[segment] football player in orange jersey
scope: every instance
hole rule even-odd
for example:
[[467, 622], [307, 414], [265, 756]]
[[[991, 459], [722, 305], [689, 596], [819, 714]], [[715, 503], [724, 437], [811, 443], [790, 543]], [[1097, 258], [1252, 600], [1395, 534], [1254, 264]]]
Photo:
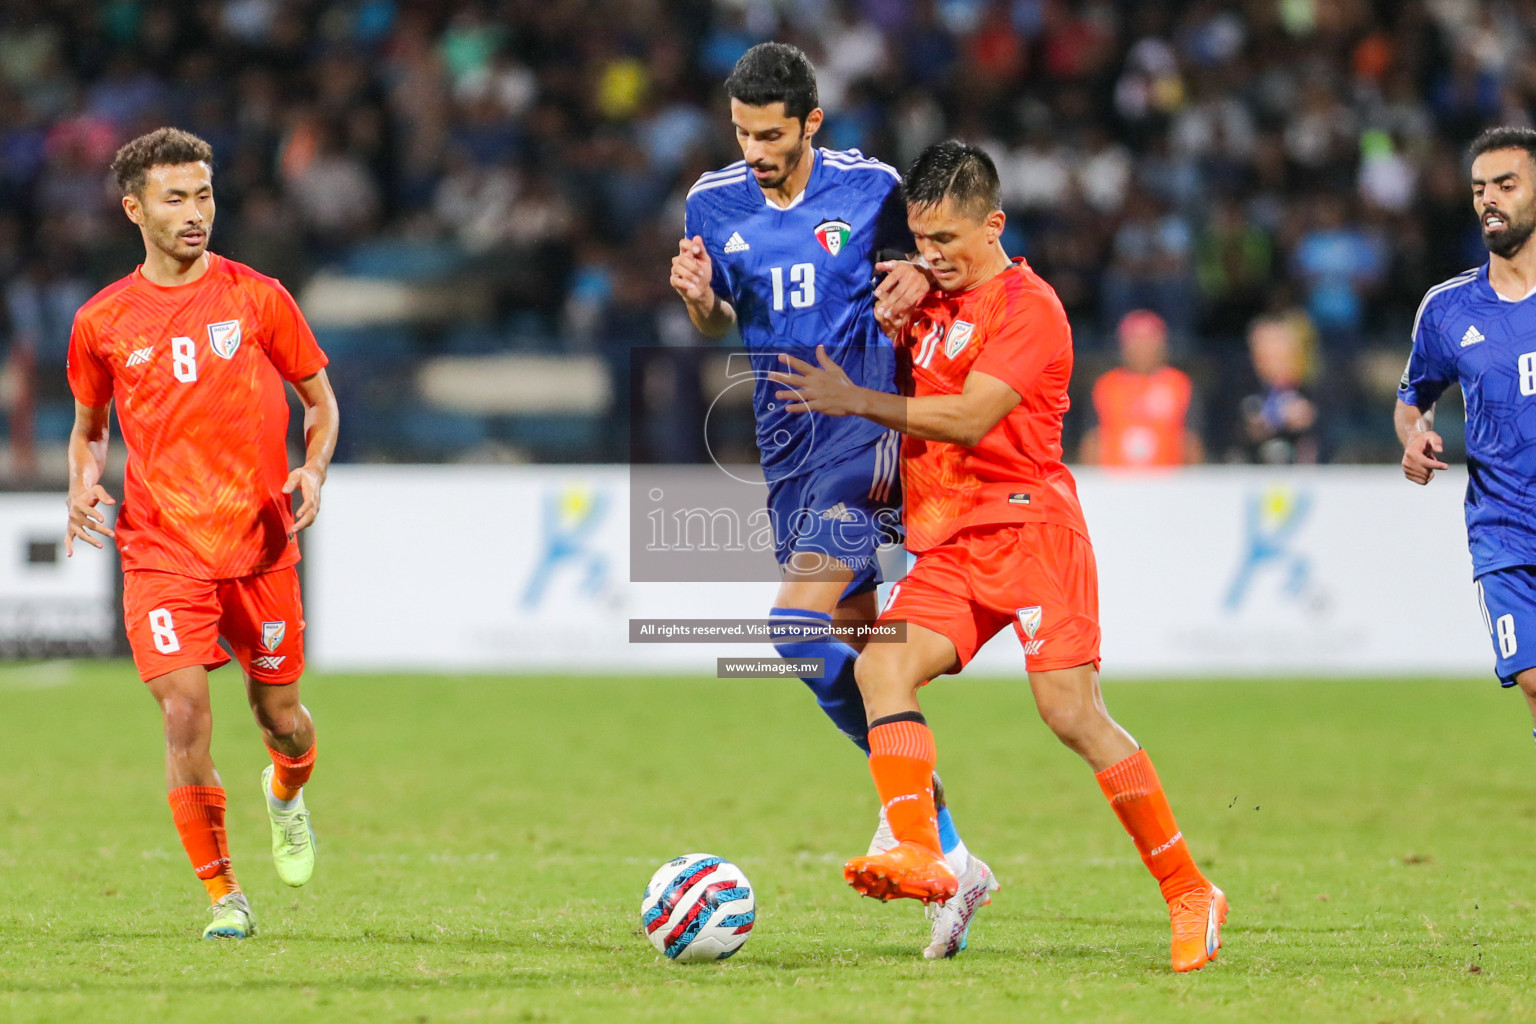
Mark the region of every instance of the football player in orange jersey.
[[[278, 873], [287, 885], [304, 885], [314, 869], [314, 840], [302, 792], [315, 760], [315, 728], [296, 685], [303, 670], [303, 622], [298, 579], [296, 533], [314, 521], [337, 434], [339, 411], [324, 368], [327, 361], [292, 297], [277, 281], [207, 250], [215, 213], [210, 146], [187, 132], [162, 127], [121, 147], [112, 165], [126, 215], [142, 231], [144, 264], [91, 299], [77, 312], [70, 342], [68, 377], [77, 405], [69, 446], [68, 555], [77, 539], [102, 549], [102, 537], [115, 539], [124, 572], [124, 615], [135, 664], [163, 715], [169, 800], [181, 840], [213, 903], [204, 938], [244, 938], [255, 933], [254, 918], [232, 870], [225, 830], [225, 792], [210, 755], [211, 722], [208, 671], [231, 660], [217, 642], [222, 638], [243, 668], [248, 699], [273, 763], [261, 775]], [[100, 507], [117, 503], [101, 483], [107, 461], [110, 409], [114, 402], [127, 453], [123, 503], [114, 527], [108, 525]], [[305, 410], [306, 460], [290, 471], [287, 462], [288, 403], [284, 380], [293, 386]]]
[[1061, 461], [1061, 430], [1072, 364], [1071, 330], [1056, 294], [1022, 259], [1011, 260], [999, 244], [1004, 225], [996, 169], [983, 150], [948, 141], [925, 149], [902, 180], [910, 228], [941, 290], [924, 298], [894, 340], [911, 354], [911, 385], [902, 396], [858, 387], [821, 351], [819, 367], [785, 356], [794, 373], [776, 373], [791, 410], [862, 416], [905, 433], [902, 457], [908, 547], [919, 556], [911, 573], [893, 589], [880, 621], [906, 623], [905, 643], [869, 644], [855, 669], [870, 721], [871, 772], [899, 845], [888, 852], [853, 858], [844, 875], [865, 896], [945, 901], [956, 894], [956, 879], [939, 853], [930, 782], [937, 750], [916, 696], [921, 685], [938, 675], [961, 671], [985, 642], [1011, 624], [1024, 648], [1029, 679], [1040, 715], [1061, 740], [1086, 760], [1170, 906], [1173, 969], [1196, 970], [1217, 956], [1228, 901], [1196, 867], [1147, 753], [1108, 715], [1097, 683], [1100, 658], [1096, 564], [1072, 477]]

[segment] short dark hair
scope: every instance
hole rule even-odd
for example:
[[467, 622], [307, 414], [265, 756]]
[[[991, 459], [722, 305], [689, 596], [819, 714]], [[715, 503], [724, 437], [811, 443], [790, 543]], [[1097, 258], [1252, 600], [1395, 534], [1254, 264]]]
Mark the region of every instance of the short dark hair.
[[1512, 126], [1495, 126], [1487, 129], [1477, 136], [1468, 147], [1467, 155], [1469, 163], [1485, 153], [1505, 149], [1524, 149], [1532, 160], [1536, 162], [1536, 129]]
[[157, 166], [172, 166], [189, 163], [202, 162], [212, 165], [213, 157], [211, 146], [200, 137], [176, 128], [162, 127], [132, 140], [118, 150], [110, 167], [123, 195], [138, 194], [144, 189], [148, 169]]
[[787, 115], [803, 122], [819, 104], [814, 67], [805, 53], [793, 45], [775, 42], [765, 42], [753, 46], [739, 59], [724, 85], [729, 96], [747, 105], [758, 107], [782, 101]]
[[916, 159], [905, 174], [902, 183], [903, 195], [907, 204], [921, 208], [937, 207], [946, 197], [951, 197], [958, 207], [978, 217], [984, 217], [1001, 207], [1000, 179], [994, 163], [988, 154], [980, 148], [954, 140], [947, 140], [929, 146]]

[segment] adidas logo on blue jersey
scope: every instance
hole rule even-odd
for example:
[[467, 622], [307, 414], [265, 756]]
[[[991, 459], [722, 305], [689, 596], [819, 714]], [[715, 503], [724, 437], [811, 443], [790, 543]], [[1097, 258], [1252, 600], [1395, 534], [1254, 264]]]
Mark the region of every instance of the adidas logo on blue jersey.
[[1460, 343], [1460, 347], [1467, 347], [1485, 340], [1485, 336], [1474, 326], [1469, 326], [1467, 330], [1462, 337]]
[[728, 254], [747, 251], [751, 248], [741, 236], [738, 232], [733, 232], [726, 244], [723, 251]]
[[856, 518], [855, 514], [849, 510], [844, 502], [840, 502], [835, 505], [825, 510], [821, 514], [821, 518], [829, 520], [842, 521], [851, 521]]

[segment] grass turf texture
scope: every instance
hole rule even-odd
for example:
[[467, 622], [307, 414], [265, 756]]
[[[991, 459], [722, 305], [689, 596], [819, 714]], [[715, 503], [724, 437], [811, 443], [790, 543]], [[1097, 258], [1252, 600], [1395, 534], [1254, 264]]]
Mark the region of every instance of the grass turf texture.
[[[265, 758], [232, 670], [215, 674], [216, 756], [229, 792], [232, 851], [263, 931], [247, 943], [201, 941], [204, 897], [177, 842], [162, 790], [158, 715], [127, 664], [0, 668], [0, 1021], [235, 1021], [820, 1020], [1265, 1021], [1535, 1021], [1536, 773], [1523, 701], [1486, 681], [1109, 683], [1108, 705], [1152, 752], [1197, 857], [1228, 893], [1234, 908], [1220, 962], [1196, 976], [1169, 973], [1165, 907], [1085, 767], [1045, 731], [1021, 682], [947, 680], [924, 694], [960, 830], [1006, 885], [974, 927], [970, 951], [949, 963], [917, 958], [927, 930], [917, 905], [860, 900], [840, 880], [840, 862], [865, 848], [876, 811], [863, 761], [827, 726], [798, 682], [673, 679], [534, 679], [311, 676], [303, 685], [319, 727], [321, 757], [309, 797], [321, 843], [316, 878], [303, 890], [287, 890], [272, 873], [257, 779]], [[661, 860], [702, 849], [738, 862], [756, 887], [760, 923], [744, 951], [727, 963], [681, 967], [658, 957], [637, 929], [640, 889]]]

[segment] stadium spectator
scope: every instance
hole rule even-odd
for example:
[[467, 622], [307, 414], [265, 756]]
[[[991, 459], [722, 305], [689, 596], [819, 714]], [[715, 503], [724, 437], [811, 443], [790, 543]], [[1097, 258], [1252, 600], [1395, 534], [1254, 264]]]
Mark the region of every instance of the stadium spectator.
[[[33, 267], [64, 233], [86, 285], [99, 288], [122, 265], [112, 197], [100, 187], [106, 155], [134, 133], [172, 122], [212, 141], [219, 165], [222, 250], [271, 249], [285, 224], [293, 252], [256, 263], [282, 268], [297, 295], [312, 271], [350, 272], [358, 250], [450, 248], [463, 260], [539, 259], [538, 289], [501, 289], [485, 334], [558, 339], [558, 315], [580, 282], [569, 254], [676, 231], [683, 193], [701, 170], [736, 159], [728, 124], [715, 107], [721, 80], [749, 45], [770, 37], [797, 38], [810, 47], [825, 85], [824, 146], [853, 147], [903, 165], [934, 140], [961, 136], [992, 152], [1002, 175], [1011, 242], [1061, 295], [1080, 346], [1091, 351], [1132, 308], [1158, 311], [1198, 380], [1225, 380], [1248, 320], [1297, 298], [1316, 324], [1341, 394], [1353, 394], [1358, 354], [1401, 348], [1423, 289], [1485, 259], [1468, 218], [1462, 148], [1487, 123], [1529, 123], [1536, 96], [1536, 23], [1491, 0], [1381, 4], [1182, 4], [849, 0], [834, 5], [745, 3], [740, 0], [593, 0], [577, 5], [516, 0], [444, 0], [431, 4], [329, 0], [187, 4], [0, 1], [0, 211], [13, 216], [25, 241], [19, 263], [0, 269], [0, 288], [57, 272]], [[1371, 415], [1329, 418], [1349, 450], [1395, 458], [1396, 443]], [[436, 351], [437, 324], [413, 335], [418, 358]], [[543, 318], [537, 332], [510, 330], [510, 319]], [[666, 297], [629, 315], [660, 318]], [[489, 274], [472, 286], [496, 290], [506, 275]], [[591, 457], [623, 459], [619, 443]], [[44, 353], [40, 375], [63, 371]], [[556, 260], [541, 258], [554, 232]], [[387, 389], [408, 404], [411, 389]]]
[[1124, 217], [1114, 237], [1111, 262], [1100, 287], [1105, 321], [1114, 322], [1135, 309], [1146, 308], [1157, 312], [1181, 338], [1191, 325], [1193, 244], [1189, 222], [1142, 192], [1130, 196]]
[[1306, 390], [1308, 355], [1302, 327], [1294, 315], [1288, 317], [1267, 316], [1257, 319], [1250, 328], [1249, 345], [1253, 369], [1260, 385], [1256, 391], [1242, 399], [1240, 408], [1244, 461], [1267, 464], [1307, 464], [1319, 462], [1318, 408]]
[[1079, 461], [1119, 469], [1154, 469], [1204, 462], [1204, 451], [1198, 433], [1191, 429], [1192, 384], [1187, 374], [1167, 364], [1167, 329], [1162, 319], [1151, 311], [1137, 310], [1126, 315], [1117, 326], [1122, 365], [1100, 376], [1093, 386], [1092, 405], [1098, 423], [1084, 435]]
[[1271, 235], [1249, 218], [1240, 204], [1231, 198], [1216, 203], [1196, 243], [1196, 275], [1202, 306], [1201, 333], [1212, 344], [1229, 337], [1240, 338], [1245, 327], [1262, 309], [1273, 268], [1274, 255]]
[[1293, 255], [1294, 275], [1305, 285], [1307, 309], [1327, 348], [1352, 352], [1360, 346], [1366, 323], [1366, 308], [1372, 294], [1381, 283], [1386, 270], [1385, 243], [1369, 225], [1348, 222], [1343, 200], [1328, 194], [1317, 201], [1312, 225], [1299, 239]]

